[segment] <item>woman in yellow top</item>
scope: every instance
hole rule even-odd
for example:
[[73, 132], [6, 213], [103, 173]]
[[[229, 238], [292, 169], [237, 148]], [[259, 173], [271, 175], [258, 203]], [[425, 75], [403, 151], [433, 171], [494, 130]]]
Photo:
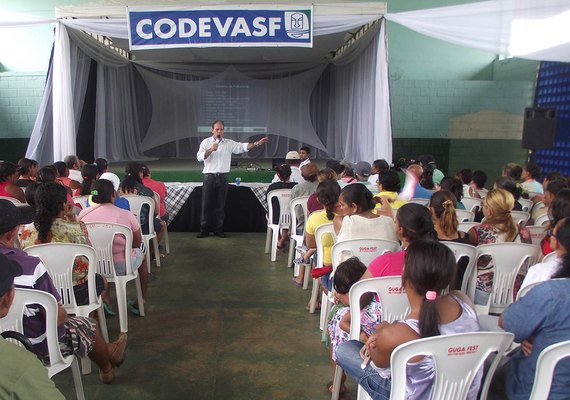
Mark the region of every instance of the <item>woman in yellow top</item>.
[[[293, 283], [297, 286], [301, 287], [303, 283], [304, 271], [304, 264], [308, 264], [310, 257], [316, 252], [316, 243], [315, 232], [318, 227], [327, 223], [332, 223], [335, 215], [334, 213], [340, 194], [340, 187], [336, 181], [327, 180], [320, 183], [317, 188], [317, 199], [319, 203], [323, 205], [324, 209], [311, 213], [307, 221], [305, 228], [305, 243], [308, 250], [303, 256], [304, 262], [300, 265], [298, 277], [293, 278]], [[317, 254], [317, 257], [323, 257], [323, 267], [329, 267], [332, 272], [332, 266], [331, 249], [334, 243], [334, 238], [330, 235], [326, 235], [323, 239], [323, 254]]]
[[391, 170], [379, 172], [378, 176], [377, 185], [379, 193], [374, 196], [374, 200], [376, 201], [376, 210], [382, 207], [380, 199], [383, 197], [387, 197], [390, 201], [390, 205], [393, 210], [396, 210], [408, 202], [404, 200], [398, 199], [398, 195], [401, 189], [400, 179], [398, 173]]

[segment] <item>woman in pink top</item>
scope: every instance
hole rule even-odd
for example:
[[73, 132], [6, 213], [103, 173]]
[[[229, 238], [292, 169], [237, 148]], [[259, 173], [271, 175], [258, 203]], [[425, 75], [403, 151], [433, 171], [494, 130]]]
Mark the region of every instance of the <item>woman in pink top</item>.
[[[133, 213], [120, 208], [114, 205], [115, 195], [114, 187], [112, 182], [105, 179], [101, 179], [93, 183], [91, 194], [92, 203], [91, 206], [82, 210], [77, 218], [83, 222], [103, 222], [116, 223], [128, 226], [133, 231], [132, 256], [132, 269], [137, 269], [140, 277], [143, 299], [146, 299], [147, 286], [149, 276], [145, 258], [141, 249], [142, 237], [140, 223]], [[117, 274], [122, 275], [126, 274], [126, 268], [124, 255], [125, 245], [125, 239], [118, 234], [113, 241], [113, 257]], [[138, 314], [138, 307], [131, 302], [129, 308], [134, 314]]]
[[10, 197], [18, 200], [23, 203], [25, 203], [25, 196], [23, 190], [19, 187], [14, 184], [18, 178], [18, 169], [17, 165], [11, 162], [5, 161], [0, 164], [0, 196]]
[[398, 252], [385, 254], [378, 257], [368, 266], [367, 272], [363, 275], [362, 279], [386, 276], [401, 276], [406, 249], [411, 243], [420, 239], [432, 239], [437, 240], [437, 236], [430, 213], [428, 208], [419, 204], [413, 203], [408, 203], [399, 208], [396, 218], [396, 232], [402, 243], [403, 250]]

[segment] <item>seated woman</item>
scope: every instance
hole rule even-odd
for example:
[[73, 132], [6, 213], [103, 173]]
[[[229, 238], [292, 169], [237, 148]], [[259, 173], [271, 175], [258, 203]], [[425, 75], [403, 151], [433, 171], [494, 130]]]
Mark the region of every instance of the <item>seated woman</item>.
[[[329, 344], [329, 348], [331, 355], [333, 371], [334, 376], [336, 365], [336, 350], [340, 344], [350, 339], [350, 299], [349, 294], [351, 287], [361, 279], [366, 270], [366, 266], [356, 257], [352, 257], [339, 264], [335, 272], [333, 280], [334, 296], [336, 307], [336, 311], [328, 324]], [[370, 292], [367, 296], [362, 296], [360, 304], [361, 312], [361, 341], [365, 342], [370, 335], [374, 332], [377, 326], [381, 321], [381, 309], [380, 304]], [[327, 384], [328, 390], [332, 392], [332, 381]], [[341, 393], [346, 391], [346, 387], [342, 383]], [[343, 383], [347, 375], [343, 374]]]
[[[316, 242], [315, 233], [317, 228], [322, 225], [333, 222], [334, 214], [340, 193], [340, 188], [338, 182], [327, 180], [318, 184], [317, 191], [317, 196], [318, 200], [324, 207], [324, 209], [310, 214], [305, 226], [305, 244], [308, 250], [303, 256], [299, 268], [299, 274], [293, 279], [293, 283], [298, 287], [302, 287], [303, 283], [305, 265], [310, 263], [310, 259], [316, 251]], [[322, 257], [323, 263], [322, 271], [314, 270], [315, 274], [323, 274], [314, 277], [317, 278], [331, 272], [332, 268], [331, 249], [334, 243], [334, 238], [330, 235], [326, 235], [323, 239], [323, 254], [317, 254], [317, 257]]]
[[91, 195], [91, 186], [99, 177], [98, 169], [96, 165], [92, 164], [86, 164], [81, 167], [81, 175], [83, 180], [80, 187], [73, 191], [73, 196], [86, 195]]
[[[492, 189], [488, 194], [483, 201], [482, 208], [485, 218], [485, 222], [470, 229], [469, 234], [471, 244], [475, 246], [486, 244], [507, 242], [526, 243], [530, 244], [531, 240], [529, 231], [516, 225], [510, 213], [513, 208], [514, 202], [514, 198], [508, 191], [501, 189]], [[492, 287], [494, 264], [489, 256], [481, 256], [477, 262], [477, 279], [475, 297], [475, 304], [486, 304]]]
[[553, 250], [550, 245], [551, 231], [558, 223], [562, 219], [570, 216], [570, 189], [561, 189], [554, 198], [548, 209], [548, 214], [550, 217], [549, 228], [550, 228], [546, 235], [542, 240], [540, 244], [543, 255], [550, 254]]
[[383, 254], [372, 261], [362, 279], [386, 276], [400, 276], [402, 272], [406, 250], [411, 243], [421, 239], [436, 239], [437, 236], [430, 213], [427, 207], [414, 203], [407, 203], [398, 210], [395, 221], [396, 232], [404, 250], [398, 252]]
[[115, 174], [110, 172], [104, 172], [100, 177], [100, 179], [105, 179], [113, 183], [113, 185], [115, 192], [115, 196], [114, 205], [120, 208], [125, 210], [130, 211], [130, 205], [127, 199], [120, 197], [120, 181], [119, 177]]
[[437, 232], [437, 238], [442, 241], [452, 241], [454, 242], [470, 244], [469, 236], [464, 232], [458, 231], [458, 225], [459, 225], [456, 212], [456, 197], [450, 192], [446, 190], [440, 190], [432, 195], [428, 207], [431, 213], [434, 224], [435, 231]]
[[[23, 249], [33, 245], [47, 243], [73, 243], [90, 245], [87, 231], [84, 224], [76, 221], [73, 212], [73, 206], [67, 202], [67, 193], [65, 187], [59, 183], [51, 182], [39, 185], [36, 190], [35, 197], [35, 208], [36, 212], [34, 223], [25, 225], [21, 231], [21, 245]], [[90, 266], [84, 257], [77, 257], [73, 269], [73, 283], [76, 300], [79, 305], [87, 304], [89, 300], [87, 281], [88, 269], [96, 266]], [[102, 296], [104, 303], [108, 305], [110, 301], [107, 289], [107, 282], [105, 278], [96, 273], [96, 293]]]
[[389, 204], [393, 210], [396, 210], [408, 202], [397, 197], [401, 189], [400, 179], [397, 172], [390, 170], [386, 170], [378, 172], [377, 187], [379, 193], [374, 196], [374, 200], [377, 204], [376, 207], [377, 209], [382, 207], [382, 197], [385, 196], [389, 199]]
[[[154, 192], [149, 188], [143, 185], [142, 181], [143, 177], [142, 165], [135, 162], [131, 162], [126, 165], [125, 170], [126, 175], [121, 183], [121, 195], [139, 195], [148, 197], [154, 202]], [[164, 235], [163, 228], [165, 226], [165, 222], [157, 218], [159, 211], [159, 204], [155, 203], [155, 210], [154, 215], [149, 218], [153, 218], [154, 228], [157, 235], [158, 242], [160, 243]], [[149, 216], [148, 206], [143, 208], [140, 214], [140, 221], [143, 235], [149, 233], [147, 224]]]
[[455, 208], [464, 210], [466, 209], [464, 205], [461, 201], [463, 194], [463, 186], [462, 182], [458, 178], [452, 177], [446, 177], [441, 180], [440, 189], [442, 190], [446, 190], [450, 192], [454, 195], [456, 199], [456, 203]]
[[[276, 182], [270, 184], [266, 192], [266, 197], [271, 191], [281, 189], [290, 189], [298, 183], [296, 182], [290, 182], [291, 172], [291, 167], [285, 163], [276, 167], [276, 174], [279, 180]], [[279, 224], [280, 210], [279, 202], [277, 198], [273, 198], [272, 201], [273, 219], [272, 224]], [[277, 249], [283, 249], [289, 240], [289, 229], [283, 229], [277, 245]]]
[[[326, 168], [319, 171], [317, 178], [318, 182], [320, 183], [326, 180], [338, 181], [338, 177], [337, 173], [331, 168]], [[323, 209], [323, 205], [319, 203], [317, 197], [317, 192], [310, 194], [307, 203], [307, 210], [308, 214]]]
[[0, 162], [0, 196], [10, 197], [15, 199], [21, 202], [21, 203], [25, 203], [25, 196], [23, 190], [19, 187], [14, 184], [18, 178], [18, 169], [17, 165], [13, 163], [8, 161]]
[[[417, 339], [441, 335], [476, 331], [480, 329], [474, 307], [463, 293], [456, 291], [445, 294], [455, 275], [455, 259], [453, 253], [443, 244], [430, 240], [418, 240], [410, 245], [407, 250], [402, 280], [411, 309], [406, 319], [392, 323], [382, 322], [365, 343], [353, 340], [341, 344], [337, 349], [337, 363], [351, 376], [375, 399], [390, 399], [391, 383], [390, 358], [392, 353], [397, 346]], [[411, 400], [429, 399], [435, 378], [435, 369], [432, 359], [426, 356], [407, 364], [406, 399]], [[469, 391], [468, 399], [477, 399], [482, 373], [481, 369], [477, 374]], [[361, 349], [365, 356], [370, 356], [371, 362], [362, 368]]]
[[557, 273], [561, 266], [562, 261], [568, 254], [568, 249], [570, 249], [570, 216], [559, 221], [554, 228], [552, 233], [549, 237], [550, 247], [556, 254], [556, 257], [553, 257], [547, 261], [536, 264], [530, 267], [525, 277], [520, 289], [521, 290], [530, 285], [548, 280]]
[[373, 212], [376, 204], [373, 200], [372, 194], [364, 185], [358, 184], [352, 184], [344, 187], [340, 193], [336, 216], [333, 222], [338, 241], [353, 239], [367, 239], [371, 238], [398, 241], [390, 207], [388, 205], [388, 216]]
[[[134, 214], [129, 211], [114, 206], [115, 192], [112, 181], [101, 179], [93, 183], [92, 190], [92, 202], [90, 207], [82, 210], [78, 217], [79, 221], [86, 222], [105, 222], [121, 224], [130, 228], [133, 233], [133, 238], [131, 254], [132, 266], [133, 271], [138, 270], [140, 277], [141, 287], [143, 299], [146, 300], [146, 296], [149, 276], [146, 262], [146, 258], [140, 246], [143, 242], [140, 224]], [[125, 264], [125, 241], [123, 237], [119, 235], [113, 240], [113, 258], [117, 275], [125, 275], [127, 266]], [[129, 310], [136, 315], [141, 315], [134, 303], [129, 302]]]
[[36, 176], [38, 169], [38, 164], [36, 160], [25, 158], [21, 158], [18, 162], [17, 171], [19, 176], [15, 183], [15, 185], [22, 188], [26, 188], [30, 184], [36, 181]]
[[[559, 268], [551, 279], [531, 289], [524, 297], [508, 306], [499, 319], [499, 324], [504, 330], [515, 334], [514, 341], [522, 344], [510, 358], [504, 369], [506, 373], [506, 393], [509, 399], [528, 399], [533, 386], [538, 357], [545, 348], [553, 344], [570, 340], [570, 280], [570, 259], [567, 253], [562, 259]], [[548, 399], [568, 399], [568, 382], [570, 382], [570, 358], [567, 357], [559, 361], [555, 369]], [[543, 381], [536, 384], [548, 384]]]

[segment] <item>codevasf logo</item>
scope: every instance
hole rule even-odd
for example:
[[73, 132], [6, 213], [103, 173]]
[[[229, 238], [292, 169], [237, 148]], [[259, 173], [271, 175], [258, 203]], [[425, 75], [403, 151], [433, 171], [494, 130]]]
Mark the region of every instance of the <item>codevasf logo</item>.
[[287, 35], [291, 38], [301, 40], [306, 40], [310, 38], [310, 31], [309, 20], [306, 14], [299, 12], [285, 12], [285, 27]]

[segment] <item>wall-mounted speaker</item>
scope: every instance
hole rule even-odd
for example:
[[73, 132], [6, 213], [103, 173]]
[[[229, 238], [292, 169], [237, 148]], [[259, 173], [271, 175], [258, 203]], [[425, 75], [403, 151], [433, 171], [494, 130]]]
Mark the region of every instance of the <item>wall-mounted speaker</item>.
[[556, 133], [556, 109], [550, 108], [526, 108], [524, 114], [523, 132], [522, 141], [522, 148], [531, 149], [539, 149], [552, 148], [554, 145]]

